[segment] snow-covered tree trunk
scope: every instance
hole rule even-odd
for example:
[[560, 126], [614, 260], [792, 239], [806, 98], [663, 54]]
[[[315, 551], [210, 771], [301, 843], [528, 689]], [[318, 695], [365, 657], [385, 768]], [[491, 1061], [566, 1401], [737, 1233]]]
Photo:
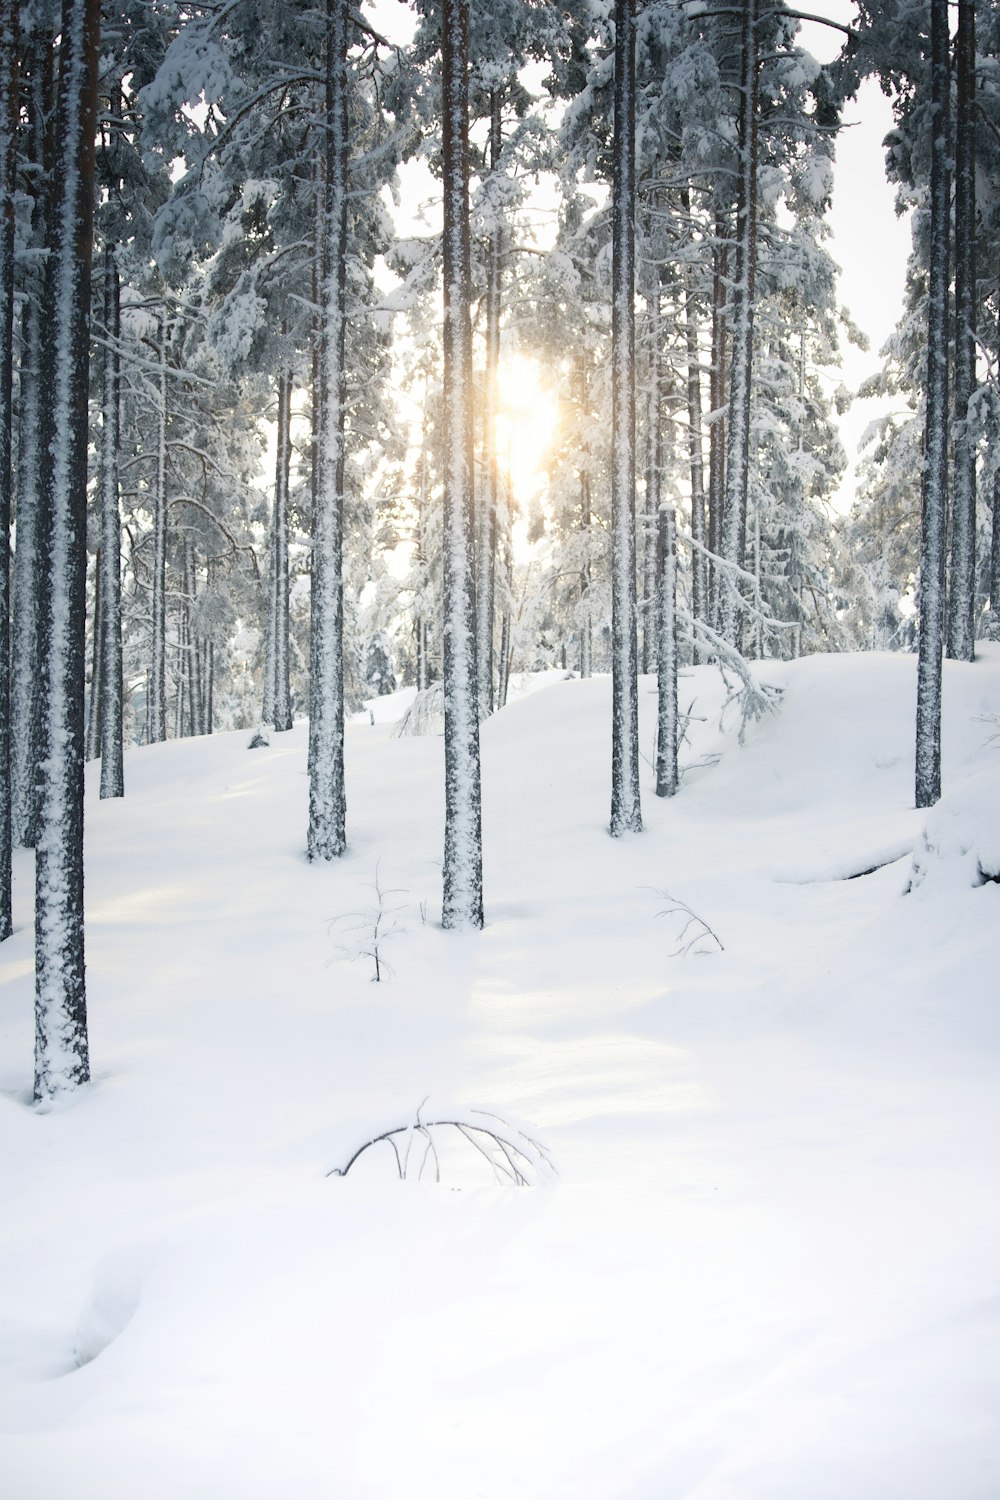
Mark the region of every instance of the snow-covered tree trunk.
[[186, 733], [192, 736], [202, 733], [201, 679], [198, 644], [192, 625], [192, 608], [196, 600], [197, 590], [197, 574], [193, 543], [189, 533], [184, 540], [183, 564], [184, 574], [184, 606], [182, 616], [182, 657], [180, 679], [184, 684], [187, 707]]
[[12, 488], [12, 371], [13, 365], [15, 142], [18, 114], [17, 85], [17, 6], [14, 0], [0, 0], [0, 942], [12, 934], [11, 882], [13, 813], [10, 774], [11, 752], [10, 607], [10, 535]]
[[98, 758], [100, 751], [101, 662], [102, 658], [101, 643], [102, 618], [101, 595], [101, 560], [99, 549], [95, 561], [94, 601], [91, 654], [90, 690], [87, 711], [87, 725], [85, 741], [85, 760], [90, 761]]
[[318, 478], [313, 523], [309, 713], [309, 820], [307, 850], [310, 860], [338, 858], [346, 848], [346, 805], [344, 768], [343, 592], [342, 559], [346, 373], [345, 369], [348, 128], [347, 50], [350, 10], [347, 0], [327, 0], [326, 133], [327, 140], [323, 224], [319, 390]]
[[[695, 621], [706, 621], [707, 598], [704, 463], [702, 432], [703, 418], [698, 319], [694, 286], [694, 267], [688, 266], [685, 271], [685, 343], [687, 367], [687, 407], [689, 430], [689, 458], [691, 497], [691, 531], [693, 543], [691, 567], [691, 607]], [[695, 661], [700, 660], [700, 648], [695, 644]]]
[[292, 729], [292, 709], [290, 689], [288, 511], [291, 445], [290, 435], [292, 380], [291, 371], [284, 369], [279, 373], [277, 387], [277, 441], [272, 538], [272, 567], [269, 633], [272, 655], [272, 697], [270, 721], [278, 732]]
[[732, 297], [732, 320], [725, 493], [719, 553], [725, 565], [719, 571], [719, 634], [729, 645], [736, 645], [740, 626], [740, 594], [734, 567], [741, 565], [744, 553], [748, 506], [751, 402], [755, 303], [757, 212], [758, 112], [758, 57], [757, 38], [758, 0], [743, 0], [741, 13], [739, 135], [737, 212]]
[[950, 179], [948, 149], [949, 85], [948, 0], [931, 0], [931, 86], [932, 136], [930, 190], [930, 249], [927, 312], [927, 367], [919, 606], [919, 644], [915, 763], [915, 794], [917, 807], [931, 807], [940, 797], [941, 702], [944, 613], [944, 565], [947, 527], [948, 431], [948, 335], [950, 248]]
[[[708, 547], [713, 557], [718, 555], [721, 545], [722, 521], [725, 499], [726, 407], [728, 378], [727, 349], [728, 263], [729, 259], [728, 230], [722, 209], [715, 214], [711, 316], [710, 421], [709, 440]], [[719, 628], [719, 589], [718, 572], [713, 563], [708, 570], [708, 619], [713, 629]]]
[[[485, 437], [484, 492], [479, 506], [476, 545], [477, 671], [481, 712], [484, 716], [492, 712], [494, 705], [494, 626], [499, 494], [499, 467], [497, 447], [497, 421], [499, 398], [500, 323], [502, 288], [502, 250], [503, 228], [498, 208], [494, 205], [486, 256], [486, 302]], [[495, 175], [499, 170], [502, 147], [501, 121], [502, 90], [497, 86], [490, 91], [490, 171]]]
[[677, 581], [676, 558], [676, 521], [673, 509], [662, 502], [658, 513], [660, 565], [658, 579], [657, 599], [659, 648], [658, 653], [658, 722], [656, 768], [656, 792], [658, 796], [673, 796], [678, 788], [678, 656], [676, 602]]
[[975, 118], [976, 56], [974, 0], [958, 0], [958, 27], [955, 44], [956, 112], [954, 213], [955, 245], [954, 468], [950, 584], [948, 603], [948, 653], [953, 659], [971, 661], [974, 655], [976, 554], [976, 450], [968, 428], [969, 403], [975, 386], [976, 340], [976, 182]]
[[662, 460], [660, 324], [660, 294], [658, 287], [649, 297], [649, 335], [648, 384], [646, 410], [646, 468], [643, 522], [641, 532], [643, 541], [642, 672], [647, 675], [657, 670], [658, 652], [657, 564], [659, 543], [659, 514]]
[[611, 459], [612, 723], [612, 787], [610, 833], [614, 836], [641, 829], [638, 734], [635, 497], [635, 184], [635, 45], [634, 0], [615, 0], [614, 157], [612, 195], [612, 414]]
[[428, 507], [427, 447], [428, 443], [427, 411], [425, 402], [422, 427], [417, 502], [417, 514], [414, 561], [420, 582], [417, 600], [417, 614], [415, 622], [416, 652], [416, 683], [418, 691], [424, 691], [430, 684], [429, 641], [428, 621], [425, 613], [426, 603], [424, 596], [427, 563], [425, 535]]
[[123, 661], [121, 603], [121, 532], [119, 498], [120, 400], [120, 286], [115, 247], [108, 244], [104, 254], [104, 323], [107, 342], [104, 357], [100, 451], [99, 514], [100, 537], [99, 566], [101, 606], [100, 797], [113, 798], [124, 796], [123, 749]]
[[40, 429], [44, 354], [43, 279], [46, 226], [45, 198], [51, 170], [51, 133], [47, 128], [54, 90], [52, 32], [47, 13], [41, 8], [31, 14], [31, 28], [25, 36], [25, 69], [21, 78], [21, 106], [27, 117], [25, 139], [33, 170], [26, 175], [32, 205], [30, 245], [39, 262], [27, 272], [30, 288], [22, 313], [19, 377], [19, 444], [17, 470], [17, 526], [13, 578], [12, 691], [12, 783], [14, 802], [14, 837], [19, 846], [34, 847], [37, 841], [40, 714], [39, 627], [41, 603], [40, 560]]
[[468, 186], [468, 0], [442, 0], [442, 22], [444, 367], [443, 414], [444, 468], [443, 562], [444, 584], [443, 627], [445, 730], [445, 826], [443, 924], [446, 928], [482, 927], [483, 919], [480, 757], [472, 545], [474, 504], [472, 399], [473, 387], [470, 303], [470, 244]]
[[41, 618], [42, 740], [40, 767], [40, 822], [36, 859], [36, 1031], [34, 1097], [45, 1102], [90, 1080], [84, 960], [83, 846], [84, 659], [87, 519], [87, 420], [90, 278], [94, 199], [94, 164], [100, 0], [64, 0], [61, 25], [60, 77], [47, 284], [47, 390], [42, 412], [41, 450], [44, 527], [40, 544], [47, 606]]
[[149, 686], [149, 740], [154, 743], [166, 740], [166, 557], [167, 535], [167, 424], [168, 416], [167, 353], [167, 318], [165, 310], [160, 314], [158, 356], [157, 458], [153, 504], [153, 560], [151, 602], [151, 644]]

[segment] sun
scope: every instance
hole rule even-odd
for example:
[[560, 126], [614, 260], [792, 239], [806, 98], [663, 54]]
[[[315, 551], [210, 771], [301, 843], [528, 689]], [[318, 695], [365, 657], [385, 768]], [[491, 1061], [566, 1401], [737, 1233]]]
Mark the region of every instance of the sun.
[[554, 439], [558, 418], [558, 398], [546, 382], [539, 361], [516, 352], [502, 360], [499, 373], [499, 405], [496, 427], [497, 456], [501, 475], [508, 476], [514, 503], [522, 511], [543, 493], [547, 486], [546, 463]]

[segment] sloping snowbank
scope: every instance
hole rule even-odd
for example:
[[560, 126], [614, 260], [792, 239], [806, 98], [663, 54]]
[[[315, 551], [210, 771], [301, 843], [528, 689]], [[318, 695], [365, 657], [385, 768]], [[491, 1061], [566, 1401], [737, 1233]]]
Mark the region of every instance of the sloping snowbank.
[[[784, 689], [780, 713], [750, 727], [742, 749], [718, 673], [699, 667], [681, 680], [681, 707], [691, 712], [680, 796], [658, 802], [646, 767], [643, 835], [608, 839], [609, 682], [555, 682], [483, 724], [486, 931], [459, 936], [439, 930], [443, 746], [433, 738], [392, 739], [390, 718], [348, 726], [349, 853], [329, 869], [305, 863], [305, 726], [249, 753], [241, 735], [153, 747], [128, 755], [124, 803], [88, 802], [88, 953], [94, 1087], [47, 1116], [31, 1110], [31, 858], [16, 856], [16, 936], [0, 950], [0, 1155], [5, 1228], [0, 1246], [0, 1472], [5, 1500], [278, 1500], [845, 1500], [995, 1500], [1000, 1490], [1000, 1284], [998, 951], [1000, 886], [966, 877], [996, 849], [1000, 653], [988, 647], [973, 666], [946, 666], [944, 800], [930, 816], [912, 810], [913, 658], [823, 657], [763, 670]], [[326, 1175], [379, 1131], [415, 1120], [474, 1107], [521, 1121], [548, 1146], [560, 1176], [528, 1190], [497, 1186], [476, 1152], [447, 1149], [440, 1181], [396, 1181], [389, 1151], [368, 1152], [346, 1178]], [[915, 847], [962, 875], [909, 887]], [[719, 938], [684, 955], [684, 906]], [[643, 754], [652, 760], [655, 683], [641, 692]], [[390, 978], [372, 982], [375, 922]]]

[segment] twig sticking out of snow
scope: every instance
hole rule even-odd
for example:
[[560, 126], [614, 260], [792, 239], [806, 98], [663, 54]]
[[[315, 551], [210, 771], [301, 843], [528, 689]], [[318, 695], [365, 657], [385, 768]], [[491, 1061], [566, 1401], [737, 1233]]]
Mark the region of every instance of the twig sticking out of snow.
[[[677, 936], [678, 945], [668, 957], [685, 957], [692, 953], [705, 954], [713, 951], [724, 952], [724, 945], [713, 929], [682, 900], [665, 891], [656, 890], [656, 894], [668, 904], [656, 916], [679, 916], [684, 919]], [[706, 943], [714, 946], [698, 946]]]
[[399, 1180], [422, 1180], [426, 1171], [432, 1170], [434, 1182], [441, 1182], [441, 1160], [439, 1147], [443, 1133], [454, 1132], [487, 1162], [497, 1183], [522, 1187], [536, 1185], [547, 1177], [558, 1175], [546, 1146], [526, 1131], [487, 1111], [473, 1110], [462, 1116], [457, 1114], [428, 1121], [421, 1118], [426, 1098], [418, 1109], [412, 1122], [391, 1128], [374, 1136], [356, 1149], [343, 1167], [334, 1167], [325, 1175], [345, 1177], [362, 1155], [379, 1144], [388, 1144], [393, 1151]]

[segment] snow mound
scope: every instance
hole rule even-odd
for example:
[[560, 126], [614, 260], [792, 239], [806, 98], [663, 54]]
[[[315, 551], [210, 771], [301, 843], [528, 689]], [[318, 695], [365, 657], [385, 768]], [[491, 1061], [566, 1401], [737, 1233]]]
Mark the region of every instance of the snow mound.
[[930, 878], [960, 883], [975, 887], [990, 881], [1000, 881], [1000, 772], [1000, 768], [969, 777], [945, 794], [929, 812], [925, 829], [914, 854], [910, 888], [914, 889]]

